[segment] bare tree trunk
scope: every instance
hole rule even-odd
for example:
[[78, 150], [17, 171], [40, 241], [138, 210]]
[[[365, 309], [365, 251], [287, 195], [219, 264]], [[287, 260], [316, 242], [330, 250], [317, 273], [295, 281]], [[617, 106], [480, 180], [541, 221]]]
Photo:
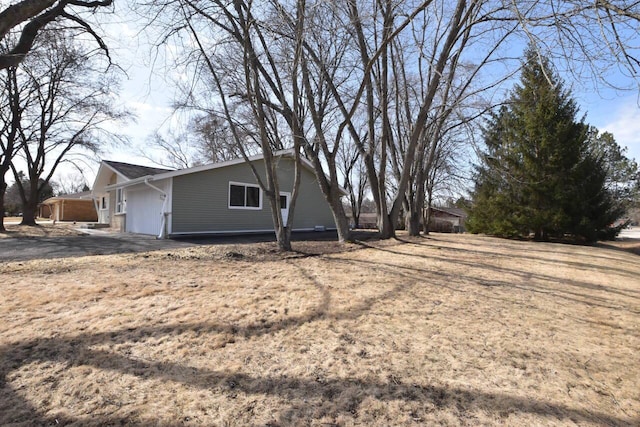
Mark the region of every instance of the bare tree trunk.
[[6, 231], [4, 224], [4, 214], [5, 210], [4, 205], [4, 201], [7, 187], [7, 183], [6, 183], [4, 178], [4, 174], [0, 175], [0, 231]]
[[341, 244], [353, 240], [351, 231], [349, 226], [349, 222], [346, 215], [344, 211], [344, 207], [341, 200], [340, 195], [334, 195], [329, 198], [328, 202], [329, 202], [334, 219], [337, 228], [338, 240]]
[[391, 223], [390, 217], [388, 213], [388, 207], [386, 198], [384, 182], [381, 183], [377, 175], [375, 165], [372, 156], [366, 154], [364, 160], [376, 209], [377, 217], [377, 225], [381, 238], [386, 239], [393, 238], [395, 235], [395, 225]]
[[534, 239], [537, 241], [547, 241], [548, 239], [548, 234], [544, 227], [541, 227], [535, 231]]
[[37, 225], [35, 219], [37, 212], [37, 208], [39, 197], [39, 191], [37, 179], [35, 183], [30, 179], [30, 188], [24, 189], [20, 192], [21, 194], [23, 206], [23, 215], [21, 225], [33, 226]]
[[10, 68], [6, 70], [6, 78], [2, 90], [8, 93], [9, 102], [8, 103], [8, 116], [2, 114], [4, 123], [2, 133], [6, 133], [4, 140], [0, 140], [0, 148], [2, 149], [0, 166], [0, 231], [5, 231], [4, 222], [4, 201], [7, 188], [6, 175], [9, 170], [12, 169], [12, 161], [15, 154], [19, 147], [16, 147], [16, 140], [20, 126], [23, 108], [21, 108], [20, 91], [18, 87], [16, 72], [16, 68]]
[[422, 208], [414, 205], [407, 213], [407, 219], [406, 223], [408, 234], [415, 237], [420, 235], [421, 227], [422, 216], [421, 212]]
[[279, 209], [279, 202], [271, 201], [270, 204], [272, 215], [274, 221], [275, 227], [275, 232], [277, 244], [280, 251], [284, 251], [288, 252], [292, 250], [291, 241], [291, 229], [283, 225], [282, 223], [278, 224], [278, 218], [282, 218], [278, 211]]
[[420, 151], [416, 163], [416, 171], [415, 176], [409, 184], [407, 194], [408, 201], [407, 205], [408, 207], [406, 215], [406, 227], [410, 236], [419, 236], [422, 217], [422, 212], [424, 204], [424, 184], [425, 170], [423, 166], [424, 162], [424, 156], [425, 144], [422, 143], [418, 146]]
[[427, 203], [425, 208], [424, 221], [424, 234], [427, 235], [429, 234], [429, 230], [431, 219], [432, 193], [430, 189], [427, 189], [428, 194], [427, 197]]
[[23, 215], [21, 225], [36, 226], [35, 218], [37, 211], [37, 203], [33, 204], [30, 200], [27, 203], [23, 205]]
[[395, 237], [395, 224], [392, 223], [390, 215], [387, 213], [387, 209], [383, 209], [385, 210], [378, 214], [378, 226], [380, 234], [380, 238], [385, 239], [389, 239]]
[[361, 212], [360, 211], [361, 207], [356, 211], [352, 211], [353, 215], [354, 227], [356, 229], [360, 228], [360, 216]]
[[[389, 44], [384, 44], [380, 57], [381, 69], [381, 75], [378, 84], [380, 91], [380, 106], [382, 119], [380, 137], [381, 142], [380, 151], [380, 164], [378, 172], [379, 186], [379, 194], [381, 205], [380, 211], [382, 218], [380, 233], [383, 239], [395, 237], [395, 230], [396, 226], [394, 218], [390, 214], [386, 201], [387, 158], [388, 148], [393, 145], [389, 114], [389, 86], [388, 82], [389, 48]], [[384, 40], [388, 39], [392, 31], [393, 19], [393, 8], [390, 0], [385, 0], [383, 8], [384, 27], [382, 32]]]

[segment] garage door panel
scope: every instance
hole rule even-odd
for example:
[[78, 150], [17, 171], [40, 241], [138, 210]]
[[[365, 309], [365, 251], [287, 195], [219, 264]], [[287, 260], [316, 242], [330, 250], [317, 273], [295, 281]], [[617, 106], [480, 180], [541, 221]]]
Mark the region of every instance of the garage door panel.
[[163, 200], [160, 192], [150, 189], [148, 190], [129, 191], [127, 194], [127, 207], [126, 228], [127, 232], [157, 235], [160, 233], [161, 225]]

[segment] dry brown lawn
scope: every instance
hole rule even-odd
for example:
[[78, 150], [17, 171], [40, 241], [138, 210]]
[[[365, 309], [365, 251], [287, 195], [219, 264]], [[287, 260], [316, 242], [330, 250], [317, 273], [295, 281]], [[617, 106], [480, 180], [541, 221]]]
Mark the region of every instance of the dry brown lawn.
[[631, 253], [609, 248], [509, 241], [475, 236], [442, 234], [416, 240], [354, 244], [339, 252], [335, 243], [297, 244], [298, 253], [276, 254], [270, 244], [201, 247], [149, 253], [10, 263], [0, 266], [0, 425], [249, 425], [253, 426], [444, 425], [640, 425], [640, 257]]
[[[0, 231], [0, 240], [6, 238], [20, 238], [43, 237], [61, 237], [82, 235], [82, 233], [76, 230], [79, 226], [79, 225], [67, 222], [52, 224], [54, 223], [43, 223], [36, 226], [23, 226], [13, 222], [11, 223], [5, 223], [5, 231]], [[13, 220], [18, 218], [8, 218]]]

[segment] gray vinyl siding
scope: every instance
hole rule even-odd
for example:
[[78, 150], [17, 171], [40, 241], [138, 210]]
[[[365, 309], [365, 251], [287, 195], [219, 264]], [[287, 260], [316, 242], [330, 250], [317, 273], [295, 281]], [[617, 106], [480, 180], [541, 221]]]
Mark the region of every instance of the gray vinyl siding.
[[[228, 204], [229, 181], [255, 185], [256, 181], [248, 165], [243, 163], [226, 167], [173, 177], [172, 220], [172, 233], [194, 233], [274, 230], [268, 198], [262, 195], [262, 210], [229, 209]], [[299, 196], [296, 205], [293, 229], [312, 228], [316, 226], [323, 226], [327, 228], [335, 228], [333, 217], [312, 172], [303, 167]], [[277, 169], [281, 192], [291, 192], [293, 185], [293, 161], [289, 159], [281, 159]], [[264, 176], [264, 162], [254, 162], [259, 172]]]

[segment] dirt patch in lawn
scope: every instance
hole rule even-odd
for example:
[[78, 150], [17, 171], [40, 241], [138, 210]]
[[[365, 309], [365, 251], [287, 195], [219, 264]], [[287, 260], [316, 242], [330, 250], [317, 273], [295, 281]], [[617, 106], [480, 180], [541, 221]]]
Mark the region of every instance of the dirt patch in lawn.
[[2, 290], [0, 302], [0, 424], [33, 425], [296, 425], [637, 425], [640, 421], [640, 317], [640, 263], [634, 254], [604, 248], [510, 241], [466, 235], [435, 235], [429, 238], [355, 244], [343, 248], [331, 242], [294, 242], [294, 253], [278, 254], [272, 244], [203, 246], [145, 253], [1, 264]]
[[84, 234], [76, 229], [80, 226], [72, 223], [47, 223], [34, 226], [27, 226], [16, 224], [5, 224], [5, 231], [0, 231], [0, 239], [7, 238], [21, 238], [44, 237], [63, 237], [83, 235]]

